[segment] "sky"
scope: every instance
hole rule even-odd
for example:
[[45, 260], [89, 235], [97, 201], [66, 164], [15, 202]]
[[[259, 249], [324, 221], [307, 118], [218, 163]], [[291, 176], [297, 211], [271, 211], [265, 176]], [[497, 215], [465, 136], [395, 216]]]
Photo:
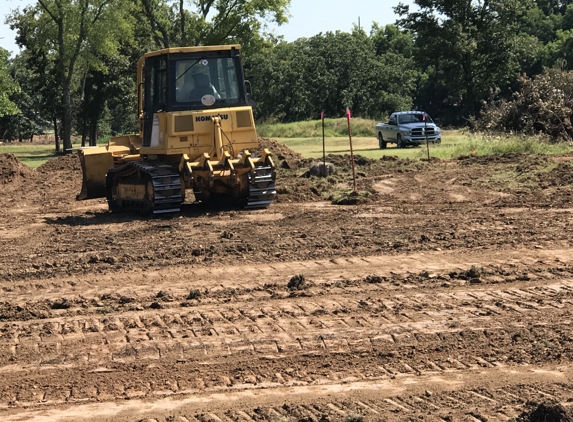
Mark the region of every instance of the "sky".
[[[293, 41], [302, 37], [310, 37], [321, 32], [334, 31], [339, 30], [345, 32], [350, 32], [354, 24], [358, 24], [360, 18], [360, 26], [369, 32], [373, 21], [383, 25], [396, 22], [397, 17], [391, 9], [401, 1], [406, 4], [411, 4], [413, 0], [291, 0], [289, 23], [278, 27], [273, 27], [275, 35], [283, 35], [286, 41]], [[17, 8], [21, 9], [27, 5], [35, 3], [35, 0], [0, 0], [0, 46], [16, 55], [20, 51], [14, 40], [16, 35], [4, 22], [7, 15], [13, 10]]]

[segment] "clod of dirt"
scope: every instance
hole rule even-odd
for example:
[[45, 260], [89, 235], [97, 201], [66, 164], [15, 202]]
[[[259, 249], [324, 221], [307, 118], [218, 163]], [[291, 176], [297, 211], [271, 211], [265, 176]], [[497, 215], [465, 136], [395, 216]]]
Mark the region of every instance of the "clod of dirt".
[[296, 170], [300, 167], [295, 163], [297, 162], [286, 160], [286, 159], [281, 163], [280, 167], [284, 169], [291, 170]]
[[99, 262], [100, 261], [100, 257], [97, 255], [91, 255], [93, 256], [89, 256], [88, 261], [89, 264], [94, 264]]
[[361, 192], [353, 191], [347, 191], [345, 192], [341, 192], [333, 196], [332, 200], [332, 204], [337, 205], [354, 205], [361, 204], [365, 203], [369, 201], [370, 192], [366, 191], [359, 191]]
[[482, 267], [476, 265], [472, 265], [470, 269], [466, 271], [466, 277], [470, 279], [470, 280], [474, 279], [478, 279], [478, 281], [480, 277], [483, 273], [483, 268], [480, 268]]
[[361, 156], [356, 156], [355, 160], [355, 164], [361, 166], [372, 164], [376, 161], [373, 159]]
[[296, 275], [291, 278], [287, 285], [288, 288], [292, 290], [300, 290], [304, 285], [305, 281], [305, 277], [301, 274], [302, 275]]
[[325, 177], [335, 173], [335, 167], [333, 163], [327, 162], [326, 163], [322, 162], [312, 162], [309, 169], [311, 175], [319, 177]]
[[116, 257], [112, 256], [108, 257], [105, 257], [103, 260], [103, 262], [111, 265], [115, 265], [118, 262]]
[[381, 283], [382, 281], [382, 277], [375, 275], [368, 275], [370, 276], [365, 277], [364, 281], [367, 283], [376, 284]]
[[513, 422], [573, 422], [573, 412], [565, 410], [560, 404], [551, 404], [547, 405], [543, 403], [540, 404], [534, 409], [530, 411], [524, 412], [516, 418], [511, 421]]
[[24, 179], [29, 178], [34, 176], [34, 171], [25, 165], [20, 162], [17, 157], [13, 154], [0, 154], [0, 184], [5, 184], [13, 182], [20, 179]]
[[156, 296], [156, 298], [158, 298], [165, 302], [171, 302], [175, 300], [173, 296], [170, 292], [166, 291], [159, 291]]
[[69, 309], [71, 306], [71, 304], [67, 299], [63, 298], [63, 299], [53, 302], [50, 307], [52, 308], [50, 309]]
[[201, 297], [201, 293], [199, 289], [192, 289], [186, 299], [189, 300], [198, 299]]
[[126, 296], [121, 296], [119, 300], [119, 303], [122, 304], [126, 304], [130, 303], [135, 302], [136, 299], [132, 297]]
[[351, 413], [346, 417], [345, 422], [363, 422], [364, 420], [363, 416]]
[[161, 309], [162, 307], [162, 305], [158, 302], [152, 302], [150, 306], [150, 308], [155, 309]]

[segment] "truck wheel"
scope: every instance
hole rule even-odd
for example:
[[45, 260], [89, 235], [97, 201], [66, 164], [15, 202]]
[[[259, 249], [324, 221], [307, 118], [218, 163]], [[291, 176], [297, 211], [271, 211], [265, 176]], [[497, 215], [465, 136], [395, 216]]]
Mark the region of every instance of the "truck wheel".
[[387, 142], [385, 142], [381, 133], [378, 134], [379, 148], [381, 149], [385, 149], [387, 146]]
[[405, 144], [403, 142], [402, 138], [400, 134], [397, 134], [397, 148], [405, 148]]

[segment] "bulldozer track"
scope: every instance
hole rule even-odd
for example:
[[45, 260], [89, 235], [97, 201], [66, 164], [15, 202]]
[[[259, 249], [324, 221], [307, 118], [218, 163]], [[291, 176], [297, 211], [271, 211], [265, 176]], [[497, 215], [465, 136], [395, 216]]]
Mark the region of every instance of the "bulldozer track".
[[[128, 212], [162, 214], [166, 213], [179, 212], [181, 204], [184, 198], [181, 194], [181, 183], [179, 174], [174, 170], [172, 166], [157, 162], [132, 162], [113, 169], [109, 169], [106, 178], [107, 197], [109, 209], [113, 212]], [[114, 183], [121, 179], [137, 173], [139, 174], [139, 180], [149, 179], [153, 187], [153, 197], [148, 202], [132, 200], [132, 201], [123, 200], [121, 206], [113, 196], [112, 189]]]

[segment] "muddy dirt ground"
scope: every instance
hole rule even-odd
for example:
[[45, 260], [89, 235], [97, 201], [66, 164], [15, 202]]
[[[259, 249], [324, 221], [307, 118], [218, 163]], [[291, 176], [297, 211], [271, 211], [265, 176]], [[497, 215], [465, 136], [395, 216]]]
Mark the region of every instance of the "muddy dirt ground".
[[573, 155], [550, 157], [507, 155], [424, 162], [391, 158], [376, 160], [358, 158], [356, 168], [362, 204], [337, 206], [328, 200], [347, 188], [352, 175], [349, 157], [330, 157], [338, 172], [324, 179], [307, 176], [311, 162], [269, 140], [264, 141], [278, 155], [278, 200], [266, 210], [209, 209], [188, 199], [180, 214], [161, 218], [109, 214], [104, 200], [74, 201], [82, 182], [77, 157], [59, 157], [33, 171], [0, 151], [0, 421], [323, 421], [570, 421], [573, 404]]

